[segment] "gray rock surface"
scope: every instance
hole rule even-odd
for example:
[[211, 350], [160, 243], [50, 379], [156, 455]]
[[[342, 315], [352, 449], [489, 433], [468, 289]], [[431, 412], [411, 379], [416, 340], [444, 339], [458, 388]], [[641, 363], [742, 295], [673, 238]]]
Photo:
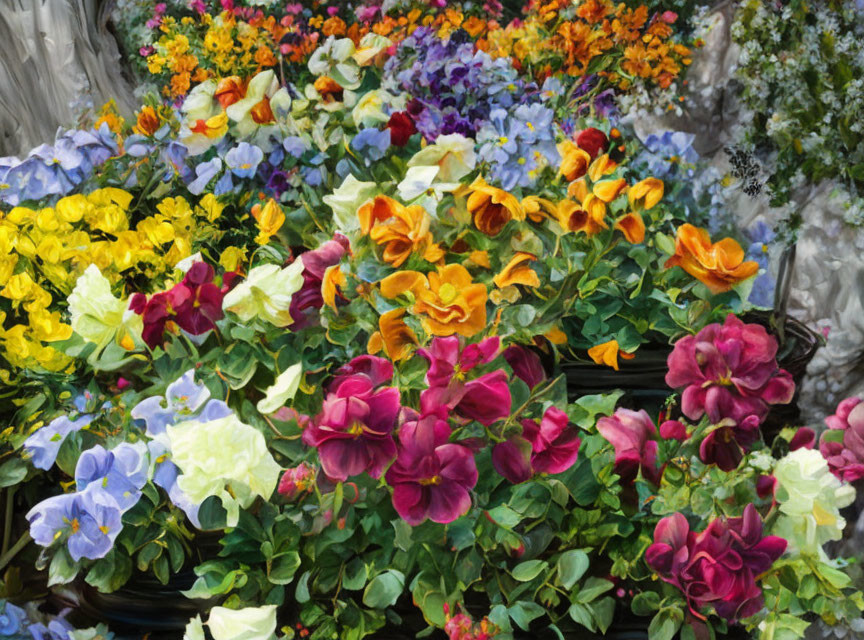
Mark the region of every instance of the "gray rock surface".
[[107, 27], [111, 2], [96, 0], [4, 0], [0, 17], [0, 41], [4, 44], [0, 59], [0, 155], [22, 155], [39, 144], [52, 141], [57, 128], [74, 126], [79, 112], [91, 105], [99, 106], [111, 98], [115, 99], [122, 113], [130, 114], [134, 103], [132, 87], [121, 74], [120, 55], [116, 40]]

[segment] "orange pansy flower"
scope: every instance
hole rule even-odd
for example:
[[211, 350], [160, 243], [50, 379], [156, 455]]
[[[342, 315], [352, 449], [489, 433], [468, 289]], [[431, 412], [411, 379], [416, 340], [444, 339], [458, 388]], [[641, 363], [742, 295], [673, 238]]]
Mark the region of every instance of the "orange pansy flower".
[[379, 329], [384, 350], [389, 358], [395, 362], [409, 356], [412, 351], [412, 347], [418, 344], [418, 340], [415, 334], [404, 321], [405, 309], [397, 308], [382, 314], [379, 320]]
[[253, 205], [251, 212], [257, 223], [260, 232], [256, 238], [256, 242], [262, 245], [267, 243], [271, 237], [277, 233], [285, 221], [285, 215], [281, 207], [275, 200], [270, 198], [263, 207], [259, 204]]
[[580, 148], [573, 141], [564, 141], [557, 146], [562, 159], [559, 168], [559, 172], [569, 183], [582, 177], [586, 174], [591, 163], [591, 156], [587, 152]]
[[472, 214], [476, 227], [482, 232], [489, 236], [495, 237], [511, 219], [525, 220], [525, 213], [519, 201], [510, 193], [487, 184], [482, 178], [477, 178], [470, 187], [470, 194], [467, 201], [468, 211]]
[[358, 210], [358, 216], [362, 232], [369, 235], [376, 244], [384, 246], [383, 259], [395, 267], [401, 266], [414, 251], [420, 252], [427, 261], [436, 262], [443, 257], [444, 251], [435, 243], [429, 230], [430, 218], [425, 209], [420, 205], [405, 206], [388, 196], [379, 195], [361, 206]]
[[485, 285], [473, 282], [469, 273], [462, 265], [452, 264], [441, 267], [427, 276], [416, 271], [401, 271], [384, 278], [380, 284], [381, 295], [391, 299], [410, 293], [414, 299], [412, 312], [422, 316], [421, 321], [425, 330], [432, 335], [447, 336], [457, 333], [466, 337], [472, 337], [484, 329], [486, 324], [486, 309], [487, 293]]
[[238, 76], [230, 76], [220, 80], [217, 85], [214, 94], [215, 99], [219, 102], [223, 109], [237, 102], [245, 96], [246, 90], [246, 83]]
[[645, 231], [645, 224], [640, 214], [635, 212], [631, 212], [619, 218], [616, 222], [614, 228], [621, 231], [629, 243], [633, 244], [639, 244], [644, 241]]
[[597, 364], [604, 364], [611, 367], [615, 370], [619, 370], [618, 360], [619, 346], [618, 341], [614, 339], [595, 346], [588, 349], [588, 356]]
[[160, 127], [160, 119], [155, 109], [150, 106], [144, 106], [138, 114], [136, 124], [133, 128], [133, 132], [141, 135], [150, 136], [154, 134]]
[[655, 206], [662, 198], [664, 194], [664, 183], [659, 179], [652, 177], [648, 177], [632, 186], [628, 195], [630, 204], [635, 208], [640, 208], [645, 210], [649, 210]]
[[584, 206], [570, 200], [565, 200], [558, 203], [558, 223], [566, 232], [583, 232], [590, 237], [609, 227], [604, 220], [605, 214], [605, 206], [601, 201], [597, 200], [601, 207], [594, 206], [590, 210], [586, 210]]
[[536, 260], [536, 258], [533, 254], [525, 252], [517, 252], [507, 265], [493, 279], [494, 284], [499, 288], [503, 288], [510, 285], [521, 284], [527, 286], [537, 287], [540, 286], [540, 281], [535, 271], [529, 266], [529, 262]]
[[745, 253], [739, 244], [732, 238], [725, 238], [713, 244], [707, 231], [687, 223], [678, 228], [676, 239], [675, 254], [667, 260], [665, 267], [679, 266], [689, 274], [702, 282], [715, 294], [728, 291], [735, 285], [755, 275], [759, 269], [758, 263], [753, 261], [744, 261]]

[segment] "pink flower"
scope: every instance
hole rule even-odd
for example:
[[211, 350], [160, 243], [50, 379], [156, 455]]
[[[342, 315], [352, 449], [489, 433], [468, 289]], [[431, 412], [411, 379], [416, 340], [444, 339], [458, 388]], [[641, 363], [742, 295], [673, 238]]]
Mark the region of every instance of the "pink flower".
[[348, 477], [367, 471], [372, 478], [379, 478], [385, 467], [396, 456], [396, 445], [392, 436], [400, 410], [400, 397], [398, 389], [391, 387], [377, 388], [377, 380], [364, 373], [355, 373], [338, 377], [338, 383], [331, 386], [322, 406], [322, 410], [303, 432], [303, 443], [317, 448], [322, 467], [326, 475], [337, 481], [345, 481]]
[[687, 599], [692, 613], [700, 619], [706, 619], [701, 610], [711, 606], [720, 617], [732, 622], [756, 614], [763, 606], [762, 591], [755, 578], [768, 570], [786, 549], [787, 543], [783, 538], [772, 536], [763, 537], [763, 523], [753, 504], [748, 504], [741, 518], [714, 519], [702, 533], [692, 532], [686, 519], [680, 512], [664, 518], [656, 525], [653, 544], [648, 548], [645, 555], [647, 563], [663, 580], [681, 590]]
[[657, 486], [661, 473], [657, 465], [658, 443], [652, 439], [656, 434], [656, 427], [645, 410], [636, 411], [620, 408], [610, 417], [600, 418], [597, 423], [598, 432], [612, 444], [615, 450], [615, 473], [621, 477], [621, 484], [628, 485], [634, 482], [640, 469], [644, 479]]
[[335, 373], [334, 379], [330, 382], [329, 391], [339, 386], [343, 380], [361, 374], [369, 378], [373, 386], [376, 387], [390, 381], [393, 375], [393, 365], [391, 361], [385, 358], [369, 355], [362, 355], [354, 358], [348, 363], [339, 368]]
[[497, 472], [515, 484], [525, 481], [537, 473], [555, 474], [564, 472], [576, 462], [581, 441], [574, 428], [570, 428], [567, 414], [553, 406], [546, 410], [539, 425], [533, 420], [522, 420], [522, 435], [513, 437], [506, 441], [495, 445], [492, 454], [492, 463]]
[[428, 519], [440, 523], [449, 523], [464, 515], [471, 507], [470, 491], [477, 483], [478, 475], [472, 451], [467, 447], [457, 443], [448, 443], [450, 429], [446, 420], [446, 413], [442, 410], [404, 423], [399, 432], [400, 447], [398, 456], [387, 472], [386, 480], [393, 488], [392, 502], [395, 509], [408, 524], [415, 526]]
[[830, 416], [824, 420], [829, 429], [822, 433], [819, 446], [820, 451], [834, 474], [843, 481], [852, 482], [864, 477], [864, 403], [859, 397], [851, 397], [840, 402], [834, 415]]
[[685, 441], [688, 437], [686, 425], [677, 420], [665, 420], [660, 426], [660, 437], [666, 440], [672, 440]]
[[305, 462], [303, 462], [296, 467], [287, 469], [282, 476], [277, 489], [279, 494], [290, 500], [304, 493], [312, 491], [315, 483], [315, 469]]
[[200, 15], [207, 13], [207, 8], [203, 0], [190, 0], [189, 4], [189, 8], [195, 11]]
[[464, 346], [457, 336], [435, 337], [429, 349], [418, 349], [418, 353], [429, 361], [430, 366], [425, 379], [430, 387], [421, 394], [421, 408], [423, 413], [429, 413], [441, 407], [452, 409], [461, 417], [478, 421], [487, 426], [510, 414], [511, 401], [507, 374], [500, 369], [467, 381], [467, 373], [479, 365], [490, 363], [497, 355], [500, 347], [500, 338], [494, 337]]
[[808, 427], [800, 427], [790, 441], [789, 446], [790, 452], [802, 448], [811, 449], [815, 446], [816, 435], [814, 431]]
[[503, 355], [517, 377], [527, 384], [531, 390], [546, 379], [546, 374], [539, 356], [533, 351], [521, 345], [513, 345], [504, 350]]
[[706, 413], [713, 424], [730, 417], [734, 422], [739, 423], [753, 414], [761, 421], [768, 412], [769, 405], [790, 403], [796, 387], [788, 371], [778, 369], [776, 360], [777, 342], [761, 325], [744, 323], [730, 313], [723, 325], [711, 323], [694, 336], [686, 336], [678, 341], [668, 359], [667, 385], [674, 388], [684, 387], [682, 398], [682, 411], [690, 419], [697, 420]]

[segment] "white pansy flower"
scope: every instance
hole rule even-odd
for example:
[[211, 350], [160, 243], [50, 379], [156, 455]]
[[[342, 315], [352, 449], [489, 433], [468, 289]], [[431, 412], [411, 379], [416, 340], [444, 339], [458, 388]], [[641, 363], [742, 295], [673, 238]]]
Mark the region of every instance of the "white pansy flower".
[[461, 185], [457, 182], [435, 182], [436, 177], [440, 174], [440, 168], [436, 165], [429, 166], [414, 166], [407, 169], [405, 177], [397, 186], [397, 190], [401, 199], [407, 203], [424, 194], [434, 195], [435, 199], [440, 199], [444, 193], [452, 192]]
[[277, 625], [275, 604], [259, 607], [252, 607], [234, 610], [223, 607], [214, 607], [210, 612], [207, 624], [214, 640], [268, 640], [273, 637]]
[[379, 186], [373, 182], [361, 182], [350, 173], [344, 180], [341, 186], [330, 195], [323, 197], [323, 201], [333, 210], [334, 218], [337, 229], [345, 233], [359, 229], [359, 222], [357, 216], [357, 210], [365, 202], [379, 193]]
[[456, 182], [471, 172], [476, 165], [475, 143], [473, 139], [467, 138], [459, 134], [439, 135], [434, 144], [428, 146], [416, 153], [408, 162], [408, 167], [427, 166], [436, 166], [440, 169], [437, 178], [443, 182]]
[[291, 298], [303, 285], [303, 260], [297, 260], [286, 268], [273, 264], [261, 265], [250, 270], [246, 278], [223, 297], [223, 310], [236, 314], [242, 322], [249, 322], [258, 317], [278, 327], [285, 327], [293, 323], [294, 319], [290, 315]]
[[136, 340], [140, 340], [143, 323], [141, 316], [128, 309], [128, 303], [113, 296], [110, 283], [101, 273], [98, 267], [91, 264], [78, 279], [73, 290], [68, 298], [69, 310], [71, 317], [71, 326], [74, 332], [89, 342], [97, 344], [97, 354], [116, 338], [117, 342], [126, 349], [132, 349]]
[[288, 368], [277, 377], [273, 385], [268, 388], [265, 393], [265, 397], [258, 402], [257, 407], [258, 411], [263, 414], [271, 414], [277, 411], [284, 406], [287, 401], [293, 398], [297, 391], [302, 377], [302, 364], [298, 363]]
[[173, 461], [182, 472], [176, 484], [193, 503], [200, 504], [210, 496], [219, 497], [227, 513], [227, 527], [236, 526], [239, 519], [239, 508], [248, 508], [258, 496], [268, 500], [276, 487], [281, 469], [268, 450], [264, 436], [254, 427], [242, 423], [236, 415], [232, 414], [225, 417], [205, 422], [189, 421], [166, 427], [166, 435]]
[[838, 510], [850, 504], [855, 500], [855, 488], [844, 484], [832, 474], [822, 454], [818, 450], [798, 449], [779, 460], [774, 470], [774, 476], [777, 480], [776, 498], [779, 504], [780, 515], [772, 532], [787, 539], [790, 550], [818, 555], [828, 560], [822, 546], [828, 541], [841, 539], [846, 523]]

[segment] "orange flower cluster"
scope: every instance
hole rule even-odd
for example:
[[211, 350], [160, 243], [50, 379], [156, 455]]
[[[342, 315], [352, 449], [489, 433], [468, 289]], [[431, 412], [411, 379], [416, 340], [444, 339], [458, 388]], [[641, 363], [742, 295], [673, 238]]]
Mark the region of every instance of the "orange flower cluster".
[[616, 4], [609, 0], [541, 0], [532, 2], [530, 13], [524, 21], [515, 21], [503, 29], [491, 30], [477, 44], [492, 55], [513, 57], [518, 66], [531, 68], [539, 81], [560, 69], [571, 76], [581, 76], [594, 71], [620, 89], [628, 90], [634, 78], [642, 78], [665, 88], [669, 87], [685, 66], [691, 63], [691, 49], [672, 40], [673, 28], [665, 19], [667, 13], [648, 21], [648, 7], [628, 8], [624, 3]]

